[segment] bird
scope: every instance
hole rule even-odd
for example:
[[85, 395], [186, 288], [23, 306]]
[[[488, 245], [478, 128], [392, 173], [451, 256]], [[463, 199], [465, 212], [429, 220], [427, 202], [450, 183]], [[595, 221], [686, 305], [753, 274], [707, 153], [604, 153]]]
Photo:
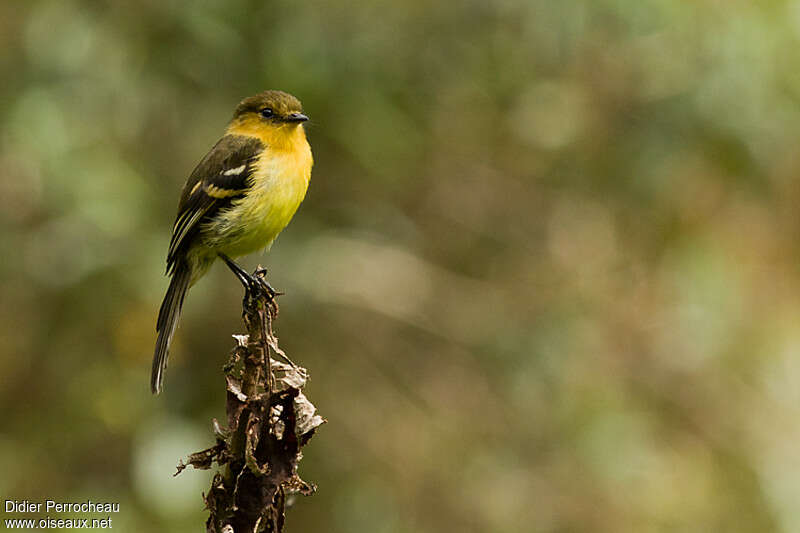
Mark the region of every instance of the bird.
[[268, 250], [280, 232], [287, 226], [305, 197], [311, 176], [313, 158], [303, 125], [308, 120], [298, 99], [284, 91], [268, 90], [242, 100], [237, 106], [223, 135], [202, 159], [189, 176], [182, 190], [167, 255], [167, 274], [171, 279], [159, 311], [156, 327], [157, 335], [151, 373], [151, 390], [154, 395], [161, 392], [171, 342], [177, 326], [186, 293], [209, 269], [218, 257], [245, 283], [249, 275], [231, 259], [262, 249]]

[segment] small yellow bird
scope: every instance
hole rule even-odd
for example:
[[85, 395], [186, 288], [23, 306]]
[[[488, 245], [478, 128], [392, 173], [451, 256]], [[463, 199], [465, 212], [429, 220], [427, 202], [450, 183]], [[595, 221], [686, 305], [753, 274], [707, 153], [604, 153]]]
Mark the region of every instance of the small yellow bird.
[[313, 158], [302, 123], [308, 120], [298, 99], [282, 91], [266, 91], [243, 100], [237, 107], [224, 135], [194, 169], [183, 188], [167, 257], [167, 272], [172, 279], [160, 308], [157, 324], [157, 337], [151, 375], [151, 389], [154, 394], [161, 392], [170, 344], [177, 325], [186, 291], [206, 273], [217, 257], [221, 257], [243, 282], [249, 275], [230, 259], [264, 248], [268, 249], [277, 236], [288, 224], [305, 196], [310, 179]]

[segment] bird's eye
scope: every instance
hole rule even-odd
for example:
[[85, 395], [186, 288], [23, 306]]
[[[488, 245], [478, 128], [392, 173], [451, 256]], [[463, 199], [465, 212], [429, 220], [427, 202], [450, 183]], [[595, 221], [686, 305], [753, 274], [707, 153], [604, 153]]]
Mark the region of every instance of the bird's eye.
[[270, 108], [265, 108], [260, 111], [261, 116], [265, 118], [269, 118], [273, 116], [273, 110]]

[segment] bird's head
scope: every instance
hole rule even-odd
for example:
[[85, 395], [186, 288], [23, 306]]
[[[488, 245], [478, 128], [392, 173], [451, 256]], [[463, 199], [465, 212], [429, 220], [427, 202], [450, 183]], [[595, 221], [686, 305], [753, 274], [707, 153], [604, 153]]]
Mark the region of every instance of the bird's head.
[[292, 137], [303, 132], [301, 124], [309, 119], [302, 111], [302, 104], [297, 98], [285, 92], [274, 90], [269, 90], [244, 99], [238, 104], [228, 129], [227, 133], [259, 137], [267, 144], [274, 145], [281, 137]]
[[296, 125], [306, 121], [308, 117], [302, 113], [302, 104], [296, 97], [281, 91], [271, 90], [243, 99], [234, 112], [233, 121], [242, 120], [259, 120], [270, 125], [292, 124]]

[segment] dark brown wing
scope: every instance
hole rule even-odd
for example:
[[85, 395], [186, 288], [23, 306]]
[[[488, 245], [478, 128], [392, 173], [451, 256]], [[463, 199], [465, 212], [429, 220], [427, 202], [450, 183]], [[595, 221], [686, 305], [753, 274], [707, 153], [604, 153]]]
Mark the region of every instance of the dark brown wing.
[[167, 273], [172, 271], [178, 258], [184, 254], [197, 235], [202, 224], [215, 216], [218, 211], [230, 205], [233, 200], [242, 197], [249, 187], [255, 161], [264, 147], [257, 138], [234, 135], [226, 135], [214, 146], [193, 171], [183, 189], [173, 230], [167, 258]]

